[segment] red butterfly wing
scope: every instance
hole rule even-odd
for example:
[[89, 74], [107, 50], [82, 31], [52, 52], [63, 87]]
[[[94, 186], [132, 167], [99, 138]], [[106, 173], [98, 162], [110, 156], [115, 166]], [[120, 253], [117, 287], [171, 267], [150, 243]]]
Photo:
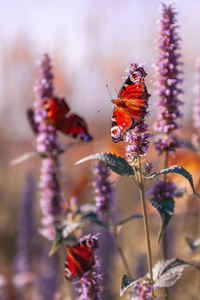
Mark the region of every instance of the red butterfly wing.
[[71, 114], [70, 116], [63, 118], [60, 122], [56, 123], [56, 128], [62, 132], [75, 138], [87, 141], [91, 140], [92, 138], [89, 134], [87, 128], [86, 122], [82, 118], [75, 114]]
[[65, 278], [69, 280], [80, 277], [86, 272], [90, 270], [94, 264], [94, 252], [95, 250], [98, 246], [98, 241], [95, 239], [91, 239], [89, 240], [85, 240], [81, 242], [73, 247], [67, 246], [67, 250], [68, 256], [66, 259], [65, 264]]
[[123, 108], [115, 106], [113, 113], [111, 131], [111, 136], [113, 140], [115, 143], [123, 140], [123, 137], [126, 132], [131, 128], [133, 124], [133, 119], [129, 116], [131, 115], [127, 114]]
[[118, 94], [118, 98], [111, 101], [115, 104], [115, 106], [112, 121], [111, 135], [113, 142], [118, 142], [122, 140], [124, 135], [129, 129], [133, 128], [140, 123], [143, 122], [144, 116], [146, 115], [146, 111], [148, 107], [148, 100], [150, 95], [148, 93], [144, 82], [144, 78], [146, 74], [143, 68], [139, 68], [130, 74], [124, 83]]
[[70, 109], [68, 105], [65, 101], [65, 99], [61, 99], [56, 97], [53, 97], [49, 98], [43, 98], [46, 99], [46, 103], [44, 103], [44, 105], [48, 113], [48, 117], [51, 123], [56, 124], [54, 123], [58, 122], [64, 118], [67, 113], [68, 113]]

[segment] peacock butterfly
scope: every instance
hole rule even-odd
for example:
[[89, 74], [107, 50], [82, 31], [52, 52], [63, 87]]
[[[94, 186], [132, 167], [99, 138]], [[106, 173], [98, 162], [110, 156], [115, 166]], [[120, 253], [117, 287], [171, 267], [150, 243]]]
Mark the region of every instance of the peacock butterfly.
[[95, 249], [99, 247], [98, 244], [98, 240], [94, 238], [88, 238], [90, 239], [85, 239], [80, 241], [79, 243], [74, 246], [71, 246], [67, 245], [67, 255], [68, 255], [65, 261], [65, 267], [64, 272], [66, 279], [71, 280], [76, 278], [80, 278], [83, 274], [90, 270], [95, 263], [94, 257], [94, 253]]
[[[74, 113], [70, 113], [70, 109], [64, 98], [52, 97], [45, 97], [42, 99], [43, 107], [46, 112], [45, 121], [46, 124], [50, 124], [54, 127], [56, 131], [58, 130], [62, 132], [75, 138], [80, 139], [85, 141], [89, 141], [93, 138], [89, 135], [86, 123], [83, 118]], [[33, 108], [27, 109], [27, 115], [33, 131], [37, 134], [39, 131], [35, 116], [35, 112]]]
[[124, 136], [127, 131], [133, 128], [139, 124], [142, 123], [147, 112], [149, 95], [145, 84], [144, 79], [147, 74], [141, 66], [132, 72], [127, 78], [118, 93], [117, 98], [112, 100], [115, 105], [113, 112], [111, 130], [111, 135], [113, 142], [118, 143], [116, 142], [122, 141]]

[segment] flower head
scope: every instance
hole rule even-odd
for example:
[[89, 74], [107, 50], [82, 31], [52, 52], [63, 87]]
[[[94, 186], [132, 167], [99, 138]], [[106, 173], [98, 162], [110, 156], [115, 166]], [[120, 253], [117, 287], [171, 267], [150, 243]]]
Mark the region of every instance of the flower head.
[[[163, 3], [162, 18], [160, 26], [160, 34], [158, 43], [159, 53], [159, 59], [156, 65], [157, 75], [158, 73], [157, 88], [159, 99], [158, 105], [160, 108], [154, 127], [157, 132], [161, 132], [166, 133], [169, 137], [167, 144], [165, 139], [160, 139], [156, 144], [156, 148], [163, 149], [163, 151], [176, 151], [174, 150], [181, 145], [177, 142], [175, 142], [175, 138], [172, 134], [172, 132], [180, 127], [176, 120], [182, 117], [182, 114], [179, 109], [179, 106], [183, 104], [178, 98], [183, 91], [179, 86], [183, 80], [181, 76], [183, 72], [178, 68], [181, 64], [179, 61], [180, 56], [179, 50], [180, 48], [179, 43], [180, 39], [177, 33], [176, 17], [176, 13], [172, 5], [167, 6]], [[160, 143], [160, 147], [158, 147], [158, 143]]]
[[147, 278], [141, 278], [134, 286], [134, 290], [133, 295], [134, 293], [133, 297], [131, 294], [131, 299], [144, 300], [149, 300], [154, 299], [151, 296], [151, 291], [153, 288], [153, 287], [149, 279]]
[[66, 202], [61, 192], [60, 185], [58, 178], [58, 174], [60, 171], [60, 162], [58, 154], [60, 149], [60, 146], [57, 139], [57, 134], [54, 127], [48, 121], [48, 113], [46, 107], [51, 98], [55, 96], [54, 91], [53, 78], [51, 62], [49, 57], [46, 53], [40, 63], [40, 77], [35, 89], [36, 95], [36, 99], [34, 105], [34, 111], [33, 115], [37, 130], [36, 138], [37, 152], [44, 153], [49, 156], [42, 159], [41, 173], [39, 186], [41, 193], [41, 202], [40, 202], [43, 213], [42, 223], [45, 228], [42, 232], [47, 238], [52, 239], [54, 230], [51, 225], [52, 225], [55, 217], [65, 211], [66, 207]]
[[132, 160], [134, 156], [140, 156], [145, 155], [150, 145], [149, 138], [153, 137], [153, 134], [150, 134], [148, 131], [147, 133], [148, 125], [146, 124], [142, 123], [138, 125], [133, 129], [129, 131], [128, 132], [126, 136], [126, 142], [128, 142], [131, 144], [127, 146], [126, 147], [126, 155], [128, 158], [128, 160]]
[[165, 181], [161, 181], [159, 180], [155, 185], [152, 190], [148, 191], [148, 194], [153, 196], [153, 198], [161, 200], [161, 201], [166, 199], [169, 198], [174, 198], [175, 195], [176, 185], [168, 178], [166, 182]]
[[106, 166], [104, 162], [100, 161], [99, 160], [98, 164], [93, 166], [93, 171], [95, 175], [95, 181], [93, 182], [94, 192], [94, 198], [97, 210], [100, 213], [105, 213], [109, 208], [112, 202], [112, 201], [114, 194], [114, 189], [112, 185], [114, 183], [109, 180], [110, 174], [110, 169]]

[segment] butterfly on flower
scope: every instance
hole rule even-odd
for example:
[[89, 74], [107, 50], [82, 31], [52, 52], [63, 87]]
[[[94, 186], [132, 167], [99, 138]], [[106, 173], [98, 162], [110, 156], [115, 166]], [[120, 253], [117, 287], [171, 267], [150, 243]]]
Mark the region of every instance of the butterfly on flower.
[[67, 255], [68, 255], [65, 261], [65, 267], [64, 272], [66, 279], [71, 280], [76, 278], [80, 278], [83, 274], [90, 270], [95, 263], [94, 251], [99, 247], [98, 244], [98, 240], [94, 238], [88, 238], [90, 239], [85, 239], [80, 241], [79, 243], [74, 246], [71, 246], [67, 245]]
[[112, 100], [115, 105], [113, 112], [111, 130], [111, 135], [113, 142], [118, 143], [116, 142], [122, 141], [127, 131], [133, 128], [144, 121], [144, 118], [147, 113], [149, 95], [145, 84], [144, 79], [147, 74], [142, 67], [138, 67], [135, 64], [135, 67], [127, 78], [119, 91], [117, 98]]
[[[45, 119], [45, 123], [52, 125], [55, 129], [55, 131], [59, 130], [60, 131], [75, 138], [80, 139], [85, 141], [89, 141], [93, 138], [89, 135], [86, 123], [83, 118], [74, 113], [70, 113], [70, 109], [64, 98], [61, 99], [57, 97], [50, 96], [42, 98], [44, 111], [46, 114]], [[27, 110], [27, 115], [30, 123], [33, 130], [36, 134], [39, 132], [38, 127], [37, 119], [36, 115], [37, 115], [36, 111], [32, 108]]]

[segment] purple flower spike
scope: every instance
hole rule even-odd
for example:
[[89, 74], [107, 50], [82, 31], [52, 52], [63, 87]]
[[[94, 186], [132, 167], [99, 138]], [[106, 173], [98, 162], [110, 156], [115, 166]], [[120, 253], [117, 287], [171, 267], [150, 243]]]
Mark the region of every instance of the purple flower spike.
[[142, 123], [138, 125], [133, 129], [127, 132], [126, 138], [126, 142], [128, 142], [131, 144], [127, 146], [126, 147], [126, 155], [128, 158], [128, 160], [132, 161], [135, 156], [137, 157], [140, 156], [145, 155], [150, 145], [149, 138], [153, 137], [153, 134], [150, 134], [148, 131], [147, 133], [148, 125], [146, 124]]
[[48, 105], [50, 98], [55, 96], [54, 91], [52, 68], [49, 56], [46, 53], [40, 63], [40, 78], [35, 88], [36, 96], [36, 100], [34, 104], [34, 111], [33, 115], [36, 129], [37, 127], [36, 143], [37, 151], [49, 156], [42, 159], [41, 174], [39, 186], [41, 191], [41, 206], [44, 217], [42, 219], [42, 223], [44, 227], [40, 232], [49, 239], [52, 240], [54, 236], [54, 230], [52, 225], [56, 216], [58, 216], [66, 210], [66, 202], [61, 192], [60, 185], [58, 178], [60, 171], [60, 163], [58, 155], [60, 148], [57, 139], [57, 134], [54, 127], [48, 122], [47, 110], [44, 105]]
[[145, 172], [146, 175], [150, 174], [151, 170], [152, 170], [153, 166], [152, 162], [150, 162], [146, 161], [144, 166]]
[[194, 126], [200, 133], [200, 58], [197, 62], [197, 79], [196, 94], [196, 98], [194, 103], [193, 114]]
[[[177, 33], [176, 17], [176, 13], [172, 5], [167, 6], [163, 3], [162, 10], [162, 18], [160, 28], [160, 35], [158, 43], [159, 55], [159, 59], [156, 65], [157, 75], [158, 73], [157, 88], [159, 99], [158, 106], [159, 104], [160, 108], [154, 127], [157, 132], [161, 132], [166, 134], [169, 136], [169, 140], [167, 143], [165, 139], [160, 139], [156, 144], [156, 149], [158, 150], [174, 152], [177, 147], [180, 147], [180, 143], [176, 142], [172, 132], [180, 127], [176, 120], [183, 117], [179, 110], [179, 106], [183, 104], [178, 98], [181, 93], [183, 92], [180, 86], [183, 80], [181, 76], [183, 72], [178, 68], [182, 63], [179, 62], [180, 55], [179, 50], [180, 48], [179, 43], [180, 39]], [[160, 148], [158, 145], [159, 142]]]
[[153, 188], [152, 190], [148, 191], [148, 194], [153, 196], [153, 198], [161, 200], [168, 198], [172, 198], [172, 200], [175, 196], [175, 191], [177, 187], [176, 186], [169, 178], [165, 183], [165, 181], [161, 181], [159, 180]]
[[144, 300], [149, 300], [154, 299], [151, 296], [151, 291], [153, 288], [153, 287], [149, 279], [141, 278], [134, 286], [134, 293], [133, 297], [131, 294], [131, 299]]
[[110, 206], [111, 205], [114, 194], [114, 189], [112, 185], [114, 183], [109, 180], [110, 173], [110, 169], [101, 161], [99, 161], [97, 165], [94, 165], [93, 170], [93, 171], [96, 176], [94, 183], [93, 181], [94, 193], [94, 198], [96, 205], [97, 211], [102, 214], [106, 212]]

